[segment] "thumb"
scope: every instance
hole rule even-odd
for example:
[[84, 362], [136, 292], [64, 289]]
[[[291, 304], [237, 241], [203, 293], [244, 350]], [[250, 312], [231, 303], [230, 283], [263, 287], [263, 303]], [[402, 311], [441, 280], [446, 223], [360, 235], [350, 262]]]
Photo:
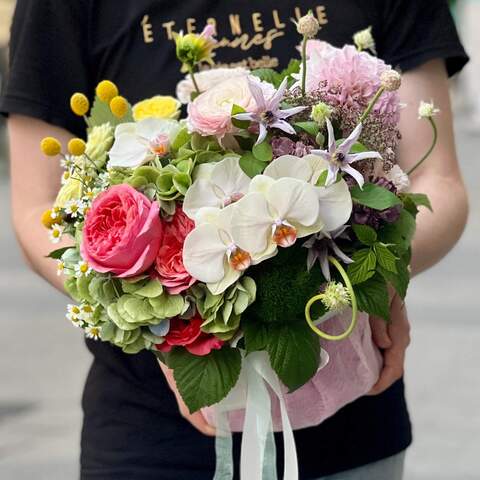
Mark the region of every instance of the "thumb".
[[372, 336], [375, 343], [379, 348], [386, 349], [391, 347], [392, 341], [388, 333], [388, 326], [385, 320], [374, 316], [369, 316], [372, 333]]

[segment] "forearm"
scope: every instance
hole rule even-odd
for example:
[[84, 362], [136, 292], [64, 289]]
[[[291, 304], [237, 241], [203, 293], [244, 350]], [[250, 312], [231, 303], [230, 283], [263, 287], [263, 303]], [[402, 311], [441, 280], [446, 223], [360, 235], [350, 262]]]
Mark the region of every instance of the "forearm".
[[463, 183], [460, 179], [425, 177], [419, 177], [412, 182], [411, 191], [425, 193], [429, 196], [433, 209], [433, 213], [422, 207], [417, 218], [417, 230], [414, 238], [412, 250], [412, 274], [415, 275], [429, 268], [438, 262], [452, 249], [459, 239], [465, 227], [468, 214], [468, 201], [466, 191]]
[[47, 231], [40, 221], [42, 213], [49, 208], [51, 208], [51, 204], [46, 204], [33, 208], [27, 215], [14, 219], [15, 229], [17, 237], [25, 258], [31, 268], [56, 288], [63, 292], [63, 275], [57, 275], [57, 266], [55, 261], [46, 257], [52, 250], [73, 244], [73, 242], [66, 239], [58, 244], [52, 244], [49, 238]]

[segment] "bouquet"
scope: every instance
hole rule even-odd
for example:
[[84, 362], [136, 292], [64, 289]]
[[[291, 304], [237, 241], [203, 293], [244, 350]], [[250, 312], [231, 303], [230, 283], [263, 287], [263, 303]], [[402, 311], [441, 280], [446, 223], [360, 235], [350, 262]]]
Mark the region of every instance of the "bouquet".
[[[131, 354], [147, 349], [173, 370], [179, 392], [191, 412], [214, 405], [204, 413], [224, 432], [216, 444], [227, 441], [230, 428], [241, 430], [258, 446], [241, 460], [244, 478], [261, 478], [274, 429], [284, 431], [287, 453], [285, 478], [297, 478], [289, 412], [293, 416], [295, 429], [324, 419], [302, 420], [302, 392], [307, 392], [308, 404], [314, 408], [321, 390], [333, 391], [334, 404], [328, 415], [370, 389], [378, 374], [379, 355], [371, 344], [357, 344], [357, 353], [366, 348], [373, 373], [366, 382], [358, 382], [352, 342], [357, 330], [367, 329], [366, 313], [389, 319], [389, 286], [404, 298], [409, 281], [410, 247], [419, 206], [431, 208], [426, 195], [409, 192], [409, 174], [427, 158], [436, 142], [435, 106], [422, 102], [419, 115], [432, 123], [435, 140], [427, 153], [408, 174], [397, 165], [400, 74], [365, 50], [375, 50], [369, 29], [354, 35], [356, 46], [335, 47], [315, 39], [319, 25], [311, 13], [298, 21], [297, 28], [302, 37], [300, 60], [292, 60], [286, 70], [198, 69], [203, 62], [211, 62], [216, 45], [210, 25], [201, 34], [175, 35], [177, 55], [187, 76], [178, 85], [176, 98], [159, 95], [131, 106], [111, 80], [99, 83], [92, 108], [87, 97], [79, 92], [71, 97], [72, 112], [85, 118], [88, 139], [72, 138], [64, 154], [58, 140], [49, 136], [42, 141], [41, 150], [48, 156], [60, 155], [64, 171], [61, 188], [54, 204], [41, 218], [54, 243], [66, 236], [72, 239], [71, 246], [55, 250], [49, 256], [58, 261], [58, 273], [66, 276], [65, 287], [76, 303], [68, 306], [67, 318], [89, 338], [109, 342]], [[231, 459], [223, 458], [217, 468], [217, 478], [231, 478]], [[343, 382], [346, 395], [335, 397], [335, 382], [327, 382], [332, 377]], [[230, 415], [234, 410], [242, 412], [240, 424]], [[290, 395], [301, 402], [287, 408]], [[186, 105], [187, 117], [180, 120], [182, 103]], [[314, 378], [318, 389], [306, 388]]]

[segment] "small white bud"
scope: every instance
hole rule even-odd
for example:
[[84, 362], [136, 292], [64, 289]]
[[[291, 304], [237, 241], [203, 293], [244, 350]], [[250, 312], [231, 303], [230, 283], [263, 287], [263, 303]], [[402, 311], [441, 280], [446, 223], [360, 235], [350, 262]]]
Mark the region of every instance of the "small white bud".
[[433, 102], [429, 102], [421, 101], [419, 107], [418, 111], [419, 119], [427, 119], [431, 118], [439, 113], [441, 111], [437, 108], [435, 108], [435, 106]]
[[398, 90], [401, 85], [401, 76], [396, 70], [390, 69], [382, 73], [381, 78], [381, 83], [382, 87], [384, 87], [386, 91], [392, 92]]
[[372, 34], [372, 28], [371, 26], [354, 34], [353, 39], [355, 45], [359, 51], [369, 50], [376, 55], [376, 48], [375, 41]]
[[308, 13], [308, 14], [300, 18], [296, 24], [297, 26], [297, 30], [299, 34], [310, 39], [315, 37], [318, 33], [320, 29], [320, 25], [317, 19], [313, 15], [312, 13]]

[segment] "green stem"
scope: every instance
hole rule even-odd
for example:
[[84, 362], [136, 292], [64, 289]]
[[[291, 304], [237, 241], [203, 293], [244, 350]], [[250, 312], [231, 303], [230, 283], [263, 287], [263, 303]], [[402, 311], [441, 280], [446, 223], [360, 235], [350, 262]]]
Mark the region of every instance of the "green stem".
[[317, 335], [326, 340], [337, 341], [347, 338], [353, 331], [356, 325], [358, 310], [356, 297], [350, 280], [347, 274], [339, 262], [335, 258], [330, 256], [328, 259], [332, 265], [334, 265], [344, 280], [346, 287], [350, 295], [351, 300], [352, 318], [349, 327], [342, 333], [338, 335], [331, 335], [317, 328], [311, 318], [310, 310], [314, 303], [321, 301], [324, 295], [320, 294], [313, 297], [308, 301], [305, 310], [305, 315], [307, 322], [310, 327]]
[[363, 123], [371, 112], [373, 108], [385, 90], [383, 86], [379, 88], [379, 89], [375, 95], [372, 99], [360, 118], [359, 123]]
[[189, 67], [189, 72], [195, 89], [198, 94], [200, 94], [201, 93], [195, 77], [194, 69], [191, 65], [191, 67]]
[[306, 84], [307, 61], [306, 54], [306, 50], [308, 38], [305, 36], [303, 37], [302, 48], [302, 79], [301, 88], [302, 96], [305, 96]]
[[434, 117], [428, 117], [428, 119], [432, 127], [433, 133], [433, 140], [431, 145], [427, 152], [424, 155], [407, 173], [407, 175], [411, 175], [431, 154], [435, 147], [438, 139], [438, 130], [435, 122], [433, 118]]

